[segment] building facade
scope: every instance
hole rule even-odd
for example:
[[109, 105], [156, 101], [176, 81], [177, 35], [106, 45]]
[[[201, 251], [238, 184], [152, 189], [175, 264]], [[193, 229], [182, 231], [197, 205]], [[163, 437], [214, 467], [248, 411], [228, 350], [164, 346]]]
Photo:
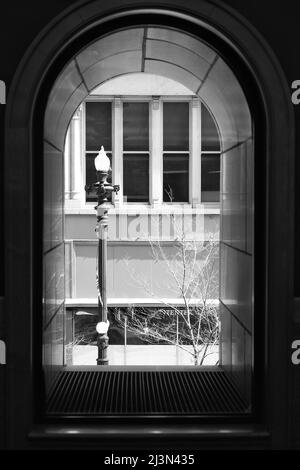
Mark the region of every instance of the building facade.
[[[219, 225], [220, 157], [220, 142], [217, 128], [209, 112], [200, 99], [178, 83], [166, 78], [153, 75], [132, 74], [121, 79], [114, 79], [97, 88], [81, 106], [73, 117], [66, 137], [65, 160], [65, 214], [66, 262], [69, 267], [66, 273], [67, 299], [96, 299], [95, 271], [96, 247], [95, 226], [95, 194], [86, 193], [85, 186], [95, 182], [96, 175], [94, 161], [102, 143], [113, 164], [110, 178], [114, 184], [120, 183], [120, 192], [114, 196], [109, 214], [109, 234], [110, 250], [114, 250], [115, 255], [109, 255], [112, 264], [110, 278], [115, 280], [115, 285], [109, 285], [109, 297], [113, 299], [125, 298], [130, 303], [132, 299], [143, 297], [142, 293], [138, 294], [134, 282], [131, 289], [126, 280], [126, 267], [120, 268], [120, 260], [132, 257], [145, 260], [145, 264], [140, 266], [138, 275], [149, 270], [147, 246], [151, 240], [160, 240], [171, 245], [181, 233], [179, 229], [182, 225], [187, 238], [205, 241], [212, 235], [218, 239]], [[171, 216], [176, 215], [176, 226], [172, 226]], [[166, 291], [165, 297], [171, 297]]]
[[[221, 150], [219, 132], [214, 119], [200, 98], [178, 82], [159, 75], [140, 73], [134, 73], [110, 80], [93, 90], [72, 118], [66, 137], [65, 150], [65, 220], [66, 304], [75, 317], [84, 307], [95, 313], [98, 300], [96, 285], [97, 240], [95, 232], [95, 203], [97, 199], [95, 192], [87, 193], [84, 188], [94, 182], [96, 177], [94, 160], [102, 144], [112, 164], [108, 180], [120, 184], [120, 192], [111, 199], [112, 206], [109, 212], [108, 285], [108, 306], [122, 308], [151, 306], [160, 309], [166, 301], [170, 306], [183, 306], [183, 296], [172, 278], [169, 263], [175, 263], [176, 251], [175, 240], [184, 238], [184, 243], [191, 241], [206, 242], [212, 239], [218, 245], [219, 239], [220, 186], [220, 156]], [[217, 280], [205, 297], [217, 305], [219, 294], [219, 288]], [[157, 260], [153, 254], [153, 244], [161, 247], [167, 259]], [[80, 331], [68, 332], [68, 337], [80, 337]], [[120, 331], [122, 346], [127, 333]], [[216, 254], [215, 269], [217, 273], [219, 261]], [[76, 327], [77, 323], [73, 320], [67, 323]]]

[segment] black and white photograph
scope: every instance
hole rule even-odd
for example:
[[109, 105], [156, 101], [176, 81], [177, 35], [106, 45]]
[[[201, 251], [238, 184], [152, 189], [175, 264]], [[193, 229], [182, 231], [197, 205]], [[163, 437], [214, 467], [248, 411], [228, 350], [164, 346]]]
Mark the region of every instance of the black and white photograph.
[[2, 1], [0, 22], [0, 451], [98, 451], [97, 463], [105, 468], [115, 464], [125, 468], [175, 466], [200, 467], [204, 452], [219, 450], [300, 450], [300, 203], [300, 108], [299, 11], [294, 0], [271, 2], [264, 0], [57, 0], [41, 2]]

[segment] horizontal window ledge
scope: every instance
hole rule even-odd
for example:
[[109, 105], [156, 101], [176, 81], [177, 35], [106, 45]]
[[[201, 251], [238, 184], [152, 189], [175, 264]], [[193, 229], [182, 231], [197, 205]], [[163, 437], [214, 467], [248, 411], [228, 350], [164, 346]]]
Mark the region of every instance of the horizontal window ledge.
[[182, 89], [179, 94], [171, 94], [164, 92], [160, 93], [160, 95], [154, 95], [136, 94], [136, 91], [132, 91], [131, 93], [121, 94], [107, 94], [102, 92], [101, 95], [97, 95], [96, 90], [94, 92], [92, 91], [85, 101], [105, 101], [109, 100], [113, 101], [117, 97], [122, 101], [128, 102], [137, 101], [153, 101], [154, 96], [160, 101], [164, 102], [165, 101], [181, 101], [186, 102], [194, 98], [198, 98], [198, 95], [189, 93], [182, 95]]
[[[176, 244], [177, 239], [170, 237], [160, 237], [162, 238], [155, 237], [151, 237], [149, 240], [149, 237], [128, 238], [108, 238], [107, 242], [109, 246], [142, 246], [149, 247], [150, 241], [157, 245], [158, 241], [161, 245], [168, 246]], [[91, 239], [83, 239], [75, 238], [73, 239], [66, 239], [64, 244], [73, 244], [76, 246], [82, 245], [83, 246], [95, 246], [99, 243], [97, 238]], [[196, 241], [200, 243], [206, 242], [207, 238], [202, 237], [194, 237], [186, 238], [186, 242], [192, 242]], [[221, 242], [218, 239], [214, 241], [218, 244]]]
[[[160, 299], [134, 298], [108, 298], [107, 303], [108, 307], [128, 306], [133, 305], [153, 307], [158, 306], [158, 307], [171, 305], [176, 306], [185, 306], [183, 299]], [[98, 307], [98, 300], [95, 298], [67, 298], [65, 301], [65, 306], [69, 308], [86, 307]], [[209, 305], [219, 305], [219, 299], [207, 299], [206, 302]], [[193, 305], [198, 305], [203, 303], [201, 299], [191, 299], [193, 300], [188, 304]]]
[[190, 424], [186, 425], [182, 423], [178, 426], [166, 425], [160, 425], [159, 422], [164, 418], [155, 418], [155, 424], [146, 424], [143, 418], [143, 423], [139, 424], [104, 424], [98, 425], [76, 424], [70, 425], [70, 423], [54, 425], [49, 424], [37, 426], [30, 432], [28, 436], [30, 440], [40, 440], [44, 441], [51, 440], [67, 441], [74, 440], [78, 441], [88, 439], [107, 443], [110, 440], [116, 449], [116, 439], [122, 439], [118, 443], [118, 449], [130, 439], [135, 444], [137, 440], [141, 441], [145, 440], [145, 444], [148, 445], [153, 441], [169, 440], [180, 443], [186, 448], [193, 442], [195, 446], [195, 440], [199, 445], [199, 440], [212, 441], [229, 441], [243, 440], [251, 446], [250, 442], [256, 441], [261, 442], [263, 447], [271, 435], [264, 428], [257, 425], [246, 425], [242, 424], [234, 425], [199, 425]]
[[[193, 215], [220, 215], [220, 205], [217, 203], [205, 203], [200, 205], [197, 207], [193, 207], [189, 204], [173, 205], [174, 204], [158, 205], [154, 207], [142, 205], [128, 205], [120, 207], [116, 207], [112, 206], [109, 211], [109, 214], [114, 215], [135, 215], [139, 214], [160, 215], [182, 214]], [[65, 215], [91, 215], [95, 216], [96, 213], [95, 208], [96, 202], [88, 206], [81, 208], [71, 208], [65, 207]]]

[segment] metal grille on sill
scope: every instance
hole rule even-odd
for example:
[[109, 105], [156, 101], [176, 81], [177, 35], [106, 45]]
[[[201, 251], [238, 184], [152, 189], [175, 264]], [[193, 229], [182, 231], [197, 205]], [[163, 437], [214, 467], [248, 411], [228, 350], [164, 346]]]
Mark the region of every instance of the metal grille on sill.
[[189, 415], [193, 414], [216, 415], [234, 415], [244, 413], [246, 406], [238, 392], [226, 373], [222, 370], [214, 371], [87, 371], [71, 370], [73, 371], [64, 371], [59, 374], [48, 400], [47, 412], [50, 416], [115, 415], [151, 415], [155, 414], [174, 415]]

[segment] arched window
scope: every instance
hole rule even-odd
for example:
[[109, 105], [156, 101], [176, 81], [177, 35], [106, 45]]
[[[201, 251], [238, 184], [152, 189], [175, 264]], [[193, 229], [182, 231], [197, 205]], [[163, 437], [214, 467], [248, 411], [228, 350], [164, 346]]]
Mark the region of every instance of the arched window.
[[[253, 124], [246, 97], [234, 73], [216, 51], [199, 39], [182, 31], [150, 26], [130, 28], [103, 37], [84, 48], [68, 63], [54, 84], [48, 102], [45, 119], [46, 152], [45, 157], [45, 200], [50, 206], [49, 215], [45, 210], [45, 275], [54, 289], [53, 298], [45, 282], [44, 367], [49, 384], [53, 382], [52, 372], [60, 368], [50, 400], [49, 413], [62, 413], [60, 398], [61, 383], [70, 379], [65, 357], [70, 361], [73, 349], [86, 347], [70, 331], [70, 325], [90, 325], [85, 319], [93, 316], [98, 305], [95, 275], [96, 244], [93, 238], [93, 205], [95, 194], [84, 195], [83, 187], [94, 179], [93, 161], [102, 144], [111, 162], [111, 182], [121, 186], [119, 194], [113, 197], [110, 221], [108, 264], [108, 315], [111, 323], [108, 370], [94, 370], [96, 374], [109, 373], [109, 366], [118, 366], [125, 381], [129, 365], [138, 367], [133, 379], [139, 381], [145, 365], [161, 365], [159, 378], [153, 378], [153, 399], [157, 395], [159, 380], [165, 380], [166, 366], [174, 364], [174, 357], [179, 368], [190, 364], [192, 375], [204, 388], [210, 386], [202, 367], [206, 355], [214, 355], [213, 381], [226, 397], [222, 406], [212, 398], [207, 412], [249, 412], [251, 408], [251, 390], [253, 331], [253, 176]], [[66, 160], [65, 180], [66, 184], [65, 223], [61, 225], [62, 205], [59, 217], [53, 209], [63, 196], [58, 182], [61, 177], [63, 152]], [[68, 294], [63, 294], [59, 269], [64, 243], [67, 248], [65, 261]], [[180, 392], [170, 408], [165, 401], [157, 411], [173, 414]], [[201, 414], [204, 406], [197, 399], [197, 386], [192, 413]], [[94, 316], [94, 333], [90, 333], [90, 347], [97, 351]], [[114, 344], [113, 329], [124, 335], [120, 344]], [[48, 352], [47, 343], [53, 344], [53, 334], [59, 343]], [[56, 330], [66, 332], [69, 344], [58, 334]], [[138, 399], [133, 413], [142, 413]], [[134, 83], [141, 93], [131, 92]], [[122, 347], [122, 359], [115, 357]], [[76, 316], [67, 322], [68, 313]], [[131, 203], [133, 212], [125, 213]], [[178, 88], [185, 89], [185, 93], [178, 94]], [[185, 352], [178, 360], [178, 350]], [[212, 254], [217, 241], [218, 251]], [[170, 92], [171, 80], [175, 88]]]
[[[99, 416], [128, 413], [126, 427], [117, 429], [119, 438], [130, 428], [134, 440], [138, 433], [154, 447], [177, 440], [178, 432], [162, 427], [156, 441], [153, 432], [170, 411], [162, 397], [166, 397], [175, 415], [181, 414], [181, 429], [189, 442], [199, 443], [205, 433], [208, 446], [215, 444], [216, 434], [222, 445], [234, 445], [237, 436], [263, 447], [270, 446], [270, 433], [274, 445], [286, 441], [288, 426], [288, 400], [281, 399], [288, 394], [286, 350], [288, 342], [287, 313], [292, 299], [293, 239], [292, 181], [293, 175], [293, 119], [289, 93], [279, 64], [260, 34], [233, 10], [209, 1], [189, 2], [192, 14], [184, 13], [181, 0], [165, 0], [161, 8], [124, 8], [124, 2], [115, 0], [113, 6], [97, 2], [77, 3], [46, 27], [27, 52], [10, 88], [10, 96], [6, 108], [5, 190], [6, 258], [5, 326], [7, 334], [7, 363], [14, 364], [5, 371], [8, 379], [8, 440], [12, 447], [40, 447], [42, 436], [47, 447], [58, 445], [63, 434], [74, 446], [86, 431], [90, 437], [91, 427], [73, 418], [83, 411], [95, 420]], [[219, 387], [214, 373], [203, 374], [199, 371], [149, 370], [144, 366], [138, 370], [98, 370], [96, 365], [85, 370], [66, 368], [69, 338], [69, 289], [76, 289], [76, 283], [64, 286], [65, 264], [64, 251], [68, 252], [68, 229], [66, 215], [76, 217], [81, 234], [78, 243], [87, 241], [85, 229], [92, 227], [83, 216], [94, 217], [93, 208], [81, 208], [81, 217], [64, 203], [63, 162], [65, 136], [72, 116], [97, 85], [125, 73], [148, 73], [170, 77], [191, 90], [206, 104], [218, 127], [220, 139], [220, 297], [221, 315], [220, 365], [225, 386]], [[236, 396], [228, 395], [228, 381], [242, 399], [240, 411], [247, 414], [248, 432], [232, 424], [232, 414], [237, 415]], [[106, 435], [112, 448], [117, 437], [107, 419], [93, 428], [96, 448]], [[213, 416], [213, 423], [223, 421], [211, 438], [202, 427], [204, 413], [206, 422]], [[140, 409], [149, 419], [136, 429], [130, 417]], [[55, 413], [60, 425], [45, 429], [50, 412]], [[72, 195], [86, 183], [78, 184], [70, 169]], [[139, 38], [128, 42], [133, 30], [139, 30]], [[67, 410], [72, 416], [72, 429], [65, 418]], [[199, 405], [198, 397], [206, 398], [206, 408]], [[98, 395], [104, 408], [98, 408], [94, 399]], [[205, 203], [204, 212], [213, 210], [212, 203]], [[187, 401], [182, 391], [194, 391]], [[210, 230], [211, 216], [209, 212], [205, 226]], [[136, 232], [137, 221], [133, 220], [131, 235]], [[225, 409], [226, 403], [234, 406], [227, 415]], [[82, 298], [81, 311], [89, 312]], [[199, 176], [199, 167], [192, 170], [191, 175]], [[116, 397], [125, 399], [116, 408]], [[101, 40], [99, 51], [91, 46]], [[151, 419], [153, 412], [165, 417]], [[125, 280], [116, 286], [126, 288]], [[130, 397], [142, 397], [139, 403]], [[154, 265], [159, 273], [161, 267], [158, 263]], [[82, 272], [78, 258], [77, 271]], [[151, 403], [151, 410], [142, 407]], [[268, 432], [261, 432], [261, 424]], [[16, 230], [16, 219], [21, 230]], [[194, 408], [182, 407], [188, 403]]]
[[[75, 113], [68, 130], [65, 147], [65, 189], [67, 205], [80, 208], [85, 207], [85, 202], [96, 202], [96, 191], [87, 194], [83, 192], [85, 173], [85, 184], [90, 185], [95, 179], [94, 159], [102, 144], [112, 163], [112, 147], [114, 150], [117, 171], [112, 170], [114, 180], [122, 182], [123, 194], [122, 202], [141, 203], [153, 203], [155, 193], [161, 197], [155, 203], [170, 202], [188, 203], [211, 202], [218, 202], [220, 186], [220, 139], [216, 124], [208, 109], [195, 94], [177, 82], [160, 76], [141, 73], [136, 73], [112, 79], [92, 92], [89, 97]], [[189, 178], [191, 171], [197, 164], [194, 160], [201, 159], [198, 177]], [[163, 158], [163, 176], [159, 179], [159, 162]], [[199, 188], [202, 195], [196, 195]], [[133, 177], [136, 183], [130, 184]], [[110, 173], [109, 180], [113, 179]]]

